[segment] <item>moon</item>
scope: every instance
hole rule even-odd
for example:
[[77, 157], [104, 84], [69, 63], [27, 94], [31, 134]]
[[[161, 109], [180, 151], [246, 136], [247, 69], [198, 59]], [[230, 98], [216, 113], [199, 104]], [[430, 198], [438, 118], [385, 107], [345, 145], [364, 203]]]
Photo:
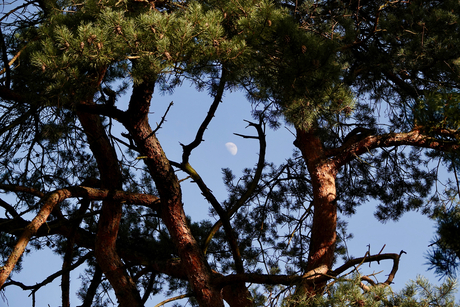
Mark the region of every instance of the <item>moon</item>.
[[236, 155], [237, 153], [237, 147], [234, 143], [230, 142], [227, 142], [225, 145], [227, 149], [232, 155]]

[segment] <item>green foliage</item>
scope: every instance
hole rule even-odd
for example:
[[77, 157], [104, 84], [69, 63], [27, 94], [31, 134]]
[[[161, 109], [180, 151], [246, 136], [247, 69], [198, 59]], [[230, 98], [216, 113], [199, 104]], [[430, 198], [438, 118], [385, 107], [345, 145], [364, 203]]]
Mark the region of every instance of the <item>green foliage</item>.
[[[226, 90], [243, 90], [253, 105], [255, 117], [277, 128], [285, 122], [318, 137], [332, 156], [350, 144], [350, 133], [359, 127], [376, 136], [419, 129], [440, 141], [458, 145], [460, 53], [460, 2], [451, 0], [445, 1], [273, 1], [265, 0], [217, 1], [165, 1], [159, 9], [146, 1], [87, 0], [80, 3], [64, 0], [38, 4], [42, 12], [29, 20], [21, 19], [16, 28], [5, 35], [11, 43], [6, 52], [10, 58], [21, 50], [20, 63], [5, 76], [1, 94], [10, 90], [22, 95], [23, 101], [6, 98], [0, 102], [0, 183], [23, 186], [46, 192], [99, 177], [94, 157], [88, 148], [88, 140], [75, 114], [78, 103], [89, 101], [99, 105], [104, 128], [118, 155], [125, 192], [158, 194], [147, 167], [139, 167], [138, 153], [129, 136], [115, 134], [115, 117], [109, 111], [122, 111], [121, 98], [132, 85], [156, 82], [156, 90], [171, 91], [187, 79], [200, 90], [204, 88], [215, 98], [220, 81]], [[223, 171], [229, 197], [221, 204], [227, 211], [239, 203], [240, 207], [229, 222], [238, 236], [238, 243], [246, 273], [298, 274], [306, 269], [312, 222], [314, 189], [311, 175], [298, 151], [279, 166], [269, 162], [246, 169], [238, 179], [229, 168]], [[439, 195], [431, 190], [440, 178], [431, 161], [439, 159], [454, 178], [460, 163], [457, 152], [435, 152], [420, 148], [410, 150], [396, 146], [390, 149], [383, 145], [345, 163], [337, 172], [337, 206], [345, 215], [354, 213], [359, 205], [371, 199], [378, 200], [376, 216], [379, 220], [398, 219], [405, 211], [414, 210], [439, 218], [438, 236], [431, 262], [438, 272], [454, 275], [460, 250], [457, 238], [459, 221], [458, 208], [434, 211], [433, 207], [441, 202]], [[296, 303], [307, 306], [452, 306], [452, 280], [439, 288], [432, 288], [423, 280], [418, 280], [396, 295], [387, 287], [372, 287], [368, 293], [360, 290], [358, 277], [352, 281], [338, 281], [326, 295], [293, 302], [291, 297], [284, 302], [286, 306]], [[117, 244], [119, 248], [134, 251], [152, 261], [178, 260], [177, 250], [159, 214], [150, 208], [124, 203]], [[187, 281], [156, 273], [142, 274], [143, 266], [127, 263], [127, 269], [131, 276], [143, 275], [137, 283], [155, 295], [164, 288], [167, 295], [191, 291]], [[221, 274], [235, 273], [235, 263], [225, 233], [222, 229], [213, 237], [206, 254], [210, 266]], [[81, 220], [80, 233], [96, 236], [100, 204], [93, 202], [84, 216], [79, 215], [80, 202], [67, 202], [60, 205], [61, 215], [71, 221]], [[16, 191], [17, 203], [14, 209], [22, 215], [40, 209], [36, 197]], [[213, 226], [209, 220], [188, 223], [198, 245], [203, 246]], [[283, 293], [288, 287], [269, 285], [250, 289], [256, 304], [270, 303], [264, 293]], [[31, 246], [38, 249], [46, 245], [62, 256], [66, 250], [66, 238], [34, 239]], [[339, 218], [337, 231], [341, 236], [336, 246], [336, 258], [345, 255], [346, 221]], [[2, 258], [10, 252], [13, 235], [0, 233]], [[106, 293], [111, 286], [104, 280], [99, 288], [101, 296], [94, 299], [97, 306], [107, 305]], [[256, 171], [263, 166], [262, 178], [242, 205], [238, 202], [252, 186]], [[451, 180], [445, 196], [454, 200], [458, 193], [457, 181]], [[97, 268], [91, 261], [82, 288], [88, 285]], [[75, 249], [73, 258], [82, 257], [82, 249]], [[211, 218], [219, 219], [215, 210], [210, 209]], [[83, 297], [88, 293], [83, 288], [79, 293]]]
[[[223, 14], [217, 10], [206, 10], [197, 2], [191, 2], [186, 10], [178, 9], [168, 14], [155, 10], [146, 9], [134, 12], [122, 4], [115, 5], [109, 1], [85, 1], [82, 6], [60, 8], [68, 10], [67, 14], [56, 13], [49, 22], [40, 26], [30, 49], [36, 50], [31, 55], [31, 63], [42, 71], [41, 75], [51, 81], [45, 88], [48, 95], [68, 93], [75, 95], [93, 95], [97, 90], [98, 81], [104, 77], [106, 67], [114, 65], [124, 70], [124, 77], [129, 75], [133, 83], [139, 83], [147, 79], [160, 79], [172, 74], [182, 75], [190, 69], [194, 70], [199, 63], [209, 63], [213, 61], [225, 61], [236, 56], [244, 51], [245, 44], [242, 39], [226, 40], [222, 26]], [[86, 87], [93, 88], [93, 92], [78, 92]], [[136, 65], [131, 65], [131, 60], [136, 60]]]
[[255, 104], [263, 103], [275, 118], [280, 114], [284, 115], [285, 119], [296, 127], [307, 130], [317, 121], [325, 120], [334, 122], [336, 114], [344, 113], [347, 115], [351, 113], [354, 103], [353, 95], [350, 90], [341, 80], [344, 72], [338, 52], [339, 45], [332, 41], [308, 31], [299, 30], [295, 20], [286, 15], [282, 20], [275, 21], [270, 37], [259, 43], [260, 48], [254, 54], [254, 60], [252, 65], [248, 67], [248, 79], [244, 83], [250, 100]]
[[414, 126], [427, 127], [436, 130], [440, 128], [457, 130], [460, 129], [460, 94], [456, 91], [436, 91], [434, 92], [429, 92], [425, 95], [424, 99], [419, 101], [414, 110]]
[[[430, 265], [430, 269], [434, 269], [435, 273], [441, 276], [455, 277], [460, 264], [460, 242], [458, 238], [458, 234], [460, 230], [460, 209], [459, 205], [454, 203], [454, 205], [449, 207], [439, 207], [435, 212], [435, 216], [437, 223], [436, 235], [433, 241], [432, 247], [427, 256], [427, 260]], [[453, 195], [455, 197], [457, 193]]]
[[370, 286], [363, 290], [360, 276], [356, 276], [352, 280], [342, 279], [336, 280], [332, 285], [328, 287], [326, 294], [313, 297], [297, 298], [287, 298], [283, 303], [283, 307], [295, 306], [298, 307], [350, 307], [354, 306], [379, 307], [397, 307], [409, 307], [416, 306], [420, 307], [441, 306], [450, 307], [459, 306], [455, 301], [454, 295], [457, 290], [457, 282], [452, 279], [448, 279], [439, 286], [434, 286], [428, 282], [428, 280], [420, 276], [414, 281], [410, 281], [401, 291], [394, 293], [390, 286], [382, 285]]

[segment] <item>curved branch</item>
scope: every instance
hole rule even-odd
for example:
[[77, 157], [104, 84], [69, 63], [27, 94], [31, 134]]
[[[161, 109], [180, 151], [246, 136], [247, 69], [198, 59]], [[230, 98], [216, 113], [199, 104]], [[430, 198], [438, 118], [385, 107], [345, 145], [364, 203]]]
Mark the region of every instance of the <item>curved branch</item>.
[[150, 102], [153, 92], [154, 84], [145, 82], [134, 86], [128, 109], [129, 119], [124, 125], [132, 137], [141, 155], [145, 156], [144, 161], [155, 184], [161, 199], [162, 207], [159, 214], [169, 232], [172, 242], [176, 246], [180, 259], [184, 263], [183, 267], [192, 288], [198, 289], [196, 297], [200, 304], [212, 306], [223, 306], [221, 294], [216, 290], [211, 278], [211, 269], [187, 222], [182, 201], [182, 195], [179, 181], [166, 155], [148, 122], [148, 114], [150, 107]]
[[97, 289], [102, 280], [103, 273], [101, 268], [96, 263], [95, 267], [95, 271], [91, 282], [86, 293], [85, 298], [83, 304], [79, 307], [91, 307], [92, 305], [93, 300], [97, 293]]
[[[259, 139], [259, 158], [257, 163], [257, 167], [255, 173], [254, 178], [248, 187], [246, 191], [236, 202], [227, 213], [229, 219], [234, 213], [236, 213], [238, 209], [242, 207], [246, 202], [253, 194], [260, 180], [265, 163], [266, 145], [265, 135], [263, 127], [261, 122], [257, 124], [247, 121], [249, 125], [255, 127], [259, 137], [250, 137]], [[214, 225], [207, 237], [205, 242], [203, 248], [204, 253], [206, 253], [208, 247], [214, 235], [215, 235], [222, 225], [222, 220], [218, 220]]]
[[18, 212], [14, 209], [14, 207], [9, 204], [2, 199], [0, 199], [0, 207], [3, 207], [6, 211], [7, 212], [14, 218], [20, 218], [20, 216]]
[[[74, 186], [60, 189], [69, 193], [69, 198], [84, 198], [88, 200], [109, 200], [120, 201], [124, 203], [146, 206], [157, 212], [160, 208], [160, 199], [156, 196], [150, 194], [134, 193], [117, 190], [99, 189], [91, 187], [79, 186]], [[45, 194], [34, 189], [17, 185], [4, 185], [0, 184], [0, 188], [9, 191], [28, 193], [38, 197], [44, 197]]]
[[181, 299], [194, 296], [190, 293], [187, 294], [185, 294], [170, 298], [165, 300], [154, 306], [155, 307], [165, 306], [163, 305], [166, 304], [166, 303]]
[[21, 256], [24, 252], [27, 245], [31, 238], [37, 231], [40, 226], [45, 223], [48, 217], [51, 213], [54, 207], [65, 199], [70, 197], [70, 194], [68, 190], [64, 189], [65, 190], [58, 190], [50, 194], [43, 200], [44, 204], [38, 213], [28, 226], [25, 229], [13, 249], [4, 266], [0, 270], [0, 288], [1, 288], [12, 271]]
[[33, 188], [17, 185], [4, 184], [0, 184], [0, 189], [11, 192], [18, 192], [27, 193], [33, 195], [37, 197], [42, 198], [46, 195], [42, 192]]
[[[71, 266], [72, 261], [74, 253], [75, 237], [80, 224], [82, 221], [84, 215], [88, 209], [92, 201], [87, 200], [83, 200], [80, 207], [77, 212], [77, 218], [70, 223], [71, 231], [70, 236], [67, 241], [65, 252], [63, 259], [62, 269], [63, 271]], [[61, 282], [62, 302], [62, 307], [70, 307], [70, 270], [62, 274]]]
[[[205, 198], [209, 201], [212, 206], [216, 211], [220, 218], [220, 225], [224, 225], [226, 236], [231, 248], [237, 272], [242, 273], [244, 272], [243, 264], [236, 237], [235, 236], [229, 220], [229, 216], [216, 198], [212, 192], [206, 185], [199, 174], [195, 171], [189, 163], [183, 165], [172, 164], [179, 167], [185, 172], [196, 182]], [[206, 253], [206, 250], [203, 252]]]
[[345, 264], [327, 274], [334, 277], [335, 277], [352, 267], [360, 264], [372, 262], [377, 262], [382, 260], [386, 260], [393, 259], [393, 266], [391, 271], [387, 279], [384, 284], [390, 285], [391, 284], [398, 269], [399, 265], [399, 261], [402, 254], [407, 253], [403, 250], [398, 254], [394, 253], [376, 254], [378, 255], [366, 256], [362, 257], [353, 259], [348, 261]]
[[8, 88], [10, 88], [11, 76], [11, 71], [10, 66], [8, 62], [7, 48], [5, 43], [4, 36], [1, 29], [1, 25], [0, 28], [0, 43], [2, 54], [2, 59], [4, 64], [4, 68], [6, 73], [5, 86]]
[[73, 264], [67, 267], [66, 268], [56, 272], [47, 277], [46, 279], [39, 283], [32, 286], [28, 286], [16, 281], [11, 280], [3, 285], [3, 288], [6, 288], [7, 286], [14, 285], [18, 286], [23, 290], [32, 290], [32, 295], [36, 292], [42, 287], [52, 282], [57, 278], [62, 275], [71, 271], [78, 267], [93, 256], [94, 255], [92, 251], [91, 251], [79, 259]]
[[0, 287], [4, 284], [20, 257], [23, 253], [31, 237], [36, 234], [38, 230], [46, 221], [48, 217], [56, 205], [68, 198], [77, 197], [84, 197], [90, 200], [96, 200], [109, 199], [119, 201], [129, 201], [133, 203], [145, 205], [155, 210], [159, 210], [159, 199], [155, 196], [143, 194], [133, 194], [120, 191], [101, 190], [85, 187], [71, 187], [59, 190], [50, 193], [43, 201], [44, 204], [36, 216], [25, 228], [4, 266], [0, 270]]
[[322, 270], [327, 268], [326, 266], [314, 269], [301, 276], [293, 275], [272, 275], [248, 273], [246, 274], [233, 274], [225, 276], [220, 275], [215, 278], [215, 282], [221, 287], [238, 282], [245, 282], [270, 285], [278, 285], [280, 284], [288, 286], [294, 285], [303, 282], [314, 284], [320, 282], [324, 282], [337, 276], [354, 266], [360, 264], [372, 262], [377, 262], [383, 260], [393, 260], [393, 267], [388, 278], [383, 284], [390, 285], [398, 269], [400, 256], [406, 252], [402, 251], [399, 254], [393, 253], [380, 254], [353, 259], [334, 270], [329, 272]]
[[184, 165], [188, 164], [190, 155], [193, 149], [199, 146], [199, 144], [203, 141], [203, 137], [204, 133], [211, 121], [214, 116], [218, 106], [222, 99], [225, 88], [226, 81], [226, 77], [227, 73], [225, 68], [222, 68], [222, 73], [219, 84], [217, 87], [217, 91], [214, 97], [214, 101], [211, 105], [207, 115], [198, 130], [194, 140], [190, 144], [186, 145], [182, 145], [183, 149], [182, 160], [182, 164]]
[[349, 145], [327, 150], [326, 155], [333, 158], [332, 159], [338, 167], [339, 167], [351, 161], [356, 157], [374, 149], [381, 148], [405, 145], [443, 151], [450, 151], [460, 149], [460, 142], [458, 141], [460, 134], [458, 130], [442, 129], [435, 129], [434, 132], [445, 137], [451, 138], [453, 140], [444, 140], [425, 134], [423, 129], [418, 127], [409, 132], [391, 133], [380, 135], [372, 135]]

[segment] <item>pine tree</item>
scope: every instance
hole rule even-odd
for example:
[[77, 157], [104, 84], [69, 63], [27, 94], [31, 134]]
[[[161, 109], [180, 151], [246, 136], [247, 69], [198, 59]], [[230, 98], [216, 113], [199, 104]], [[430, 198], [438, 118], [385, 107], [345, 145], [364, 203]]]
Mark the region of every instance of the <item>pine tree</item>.
[[[9, 276], [27, 248], [41, 248], [45, 243], [63, 257], [62, 284], [62, 306], [69, 306], [69, 272], [80, 263], [88, 264], [87, 277], [79, 294], [85, 307], [100, 303], [97, 295], [109, 286], [115, 293], [120, 306], [141, 306], [167, 282], [172, 292], [186, 293], [200, 306], [246, 306], [276, 303], [283, 294], [289, 299], [321, 297], [330, 281], [360, 263], [392, 259], [394, 266], [383, 285], [390, 285], [395, 276], [401, 253], [369, 255], [358, 259], [345, 259], [344, 265], [334, 267], [344, 248], [341, 240], [346, 239], [346, 221], [339, 219], [339, 211], [351, 216], [362, 202], [375, 198], [379, 203], [376, 215], [379, 220], [397, 219], [408, 210], [419, 210], [434, 218], [446, 200], [457, 198], [457, 193], [432, 189], [440, 179], [436, 167], [443, 163], [456, 181], [456, 154], [459, 149], [459, 115], [460, 38], [458, 1], [179, 1], [88, 0], [80, 2], [49, 0], [14, 4], [2, 20], [2, 71], [0, 127], [1, 190], [16, 197], [16, 203], [0, 202], [6, 216], [0, 223], [4, 262], [0, 277], [2, 287], [19, 284]], [[227, 200], [220, 201], [190, 162], [227, 91], [243, 90], [253, 107], [255, 136], [240, 135], [259, 141], [259, 160], [253, 169], [246, 169], [237, 181], [231, 169], [224, 170], [224, 181], [229, 193]], [[155, 110], [153, 91], [172, 92], [187, 81], [208, 93], [212, 101], [193, 142], [183, 145], [181, 161], [170, 161], [157, 136], [166, 115], [157, 126], [149, 121], [149, 114]], [[295, 132], [295, 155], [280, 166], [266, 161], [266, 124], [275, 129], [285, 123]], [[192, 221], [187, 216], [178, 173], [188, 175], [205, 198], [216, 221]], [[266, 296], [252, 284], [264, 284]], [[119, 136], [112, 131], [115, 126], [124, 130]], [[129, 99], [124, 106], [121, 97]]]
[[459, 306], [455, 302], [454, 294], [456, 290], [456, 283], [453, 279], [448, 279], [441, 285], [437, 287], [430, 284], [426, 279], [419, 277], [414, 281], [410, 281], [405, 288], [400, 291], [395, 293], [390, 286], [366, 286], [358, 274], [351, 279], [337, 279], [334, 284], [329, 287], [325, 295], [318, 295], [314, 297], [297, 298], [296, 300], [290, 298], [283, 302], [283, 306], [307, 306], [311, 307], [328, 306], [336, 307], [341, 306], [370, 306], [374, 307], [383, 306], [427, 306]]

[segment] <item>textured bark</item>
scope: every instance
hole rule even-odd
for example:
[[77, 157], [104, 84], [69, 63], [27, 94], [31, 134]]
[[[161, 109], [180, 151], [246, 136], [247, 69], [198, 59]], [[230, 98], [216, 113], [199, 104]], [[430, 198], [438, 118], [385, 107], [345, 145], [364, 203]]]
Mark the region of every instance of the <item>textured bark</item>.
[[44, 201], [44, 204], [38, 213], [35, 217], [25, 228], [9, 256], [4, 266], [0, 268], [0, 288], [2, 287], [8, 277], [11, 273], [19, 259], [24, 252], [27, 245], [31, 238], [46, 221], [55, 206], [70, 196], [69, 192], [65, 190], [58, 190], [49, 195]]
[[224, 300], [232, 307], [240, 307], [253, 306], [254, 304], [251, 295], [244, 282], [237, 282], [223, 288], [222, 291]]
[[[307, 274], [326, 274], [331, 268], [333, 263], [336, 240], [337, 212], [336, 201], [336, 185], [335, 185], [337, 170], [336, 166], [333, 160], [326, 157], [324, 148], [320, 139], [312, 133], [298, 129], [297, 134], [296, 145], [301, 151], [311, 177], [313, 192], [313, 203], [314, 207], [313, 218], [313, 222], [310, 237], [310, 242], [307, 266]], [[322, 291], [325, 283], [316, 284], [313, 289], [311, 284], [302, 283], [297, 289], [298, 295], [306, 292], [317, 293]]]
[[[116, 250], [116, 242], [120, 223], [122, 215], [122, 202], [110, 199], [104, 200], [102, 205], [95, 245], [95, 251], [96, 259], [103, 272], [111, 284], [117, 297], [120, 306], [124, 307], [128, 307], [142, 306], [140, 295], [134, 282], [123, 267], [124, 265], [119, 256]], [[102, 124], [100, 117], [97, 115], [77, 111], [78, 117], [87, 136], [90, 147], [95, 157], [101, 177], [102, 188], [113, 190], [122, 188], [122, 176], [116, 153], [110, 142]]]
[[197, 300], [201, 306], [217, 307], [224, 306], [221, 291], [213, 283], [211, 270], [200, 247], [193, 236], [187, 222], [182, 203], [180, 184], [160, 144], [148, 122], [148, 114], [150, 107], [150, 102], [153, 92], [154, 84], [143, 83], [134, 87], [127, 113], [127, 119], [124, 123], [141, 154], [146, 157], [144, 160], [155, 183], [160, 196], [161, 204], [160, 216], [165, 224], [177, 249], [191, 287], [195, 294]]

